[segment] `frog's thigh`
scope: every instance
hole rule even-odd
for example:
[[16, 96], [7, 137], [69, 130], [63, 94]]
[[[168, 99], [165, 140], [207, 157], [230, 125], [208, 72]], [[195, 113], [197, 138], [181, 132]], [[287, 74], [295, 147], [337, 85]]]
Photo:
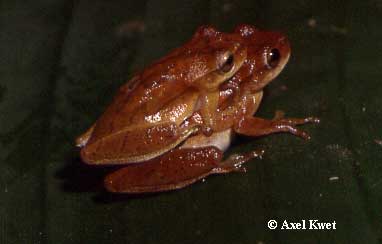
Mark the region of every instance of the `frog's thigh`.
[[97, 140], [86, 145], [81, 151], [81, 157], [86, 163], [93, 164], [122, 164], [136, 162], [146, 161], [158, 156], [170, 150], [183, 141], [191, 134], [194, 132], [192, 128], [180, 129], [175, 123], [166, 123], [150, 127], [134, 128], [130, 128], [126, 130]]
[[218, 165], [222, 158], [223, 154], [220, 150], [215, 147], [205, 147], [197, 149], [175, 149], [167, 153], [162, 156], [140, 164], [129, 165], [108, 175], [105, 180], [105, 186], [108, 191], [114, 192], [135, 193], [152, 192], [167, 191], [182, 188], [195, 182], [213, 173], [218, 173], [213, 170], [219, 168]]

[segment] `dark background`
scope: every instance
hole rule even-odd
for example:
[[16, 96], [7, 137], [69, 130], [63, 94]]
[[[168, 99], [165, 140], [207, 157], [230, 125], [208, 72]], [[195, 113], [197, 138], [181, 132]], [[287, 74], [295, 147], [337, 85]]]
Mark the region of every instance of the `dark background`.
[[[91, 0], [85, 1], [41, 0], [30, 1], [0, 0], [0, 243], [362, 243], [382, 243], [382, 131], [381, 127], [382, 113], [381, 57], [382, 51], [382, 0], [361, 1], [282, 1], [180, 1], [176, 0], [156, 1], [111, 1]], [[263, 160], [254, 160], [248, 164], [249, 173], [209, 177], [205, 183], [199, 183], [180, 191], [142, 196], [117, 196], [106, 193], [100, 184], [103, 175], [108, 169], [88, 167], [80, 163], [73, 139], [92, 124], [110, 101], [116, 89], [138, 70], [188, 40], [198, 26], [207, 22], [229, 32], [239, 23], [249, 23], [265, 29], [280, 30], [286, 33], [292, 44], [292, 58], [280, 76], [266, 88], [266, 96], [257, 115], [270, 119], [277, 108], [292, 117], [319, 116], [323, 122], [318, 126], [303, 126], [312, 136], [312, 140], [307, 142], [290, 135], [281, 134], [255, 139], [242, 139], [235, 143], [231, 151], [246, 151], [257, 148], [267, 150]], [[266, 223], [270, 219], [294, 221], [313, 219], [337, 223], [337, 230], [325, 231], [293, 231], [269, 230]]]

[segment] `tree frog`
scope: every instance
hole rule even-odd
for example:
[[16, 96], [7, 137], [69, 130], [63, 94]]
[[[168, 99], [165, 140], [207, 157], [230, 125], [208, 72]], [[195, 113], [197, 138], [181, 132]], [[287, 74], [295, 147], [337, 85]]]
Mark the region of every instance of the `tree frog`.
[[318, 123], [319, 119], [313, 117], [303, 118], [283, 118], [277, 115], [272, 121], [254, 117], [262, 98], [263, 88], [279, 74], [286, 64], [290, 55], [290, 45], [286, 37], [282, 33], [260, 30], [250, 25], [240, 25], [231, 33], [221, 32], [210, 26], [201, 26], [187, 43], [171, 52], [136, 75], [120, 88], [112, 103], [88, 131], [76, 139], [77, 146], [81, 147], [81, 158], [85, 163], [99, 165], [126, 165], [106, 176], [104, 183], [107, 191], [121, 193], [139, 193], [168, 191], [182, 188], [213, 174], [221, 174], [238, 171], [247, 171], [243, 164], [253, 158], [261, 156], [262, 151], [254, 151], [239, 155], [232, 155], [223, 161], [223, 153], [230, 145], [233, 135], [260, 136], [280, 132], [287, 132], [309, 140], [309, 135], [295, 126], [307, 123]]

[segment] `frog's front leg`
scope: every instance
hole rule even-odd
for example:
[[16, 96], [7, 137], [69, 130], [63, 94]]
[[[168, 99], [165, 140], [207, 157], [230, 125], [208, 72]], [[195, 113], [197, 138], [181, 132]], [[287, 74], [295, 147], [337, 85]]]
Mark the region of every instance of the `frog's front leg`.
[[200, 113], [202, 117], [204, 122], [202, 126], [202, 131], [204, 135], [209, 136], [212, 134], [215, 129], [216, 125], [215, 119], [217, 111], [219, 100], [219, 91], [214, 91], [216, 92], [202, 93], [201, 95], [200, 102], [201, 104]]
[[194, 149], [190, 148], [180, 149], [175, 149], [161, 156], [140, 164], [129, 165], [110, 174], [105, 179], [105, 186], [108, 191], [122, 193], [140, 193], [168, 191], [183, 188], [212, 174], [219, 174], [228, 173], [234, 171], [246, 171], [242, 164], [255, 157], [259, 157], [263, 153], [253, 152], [243, 155], [235, 155], [230, 157], [226, 160], [222, 162], [223, 152], [217, 148], [212, 146]]
[[275, 133], [284, 132], [290, 133], [297, 136], [301, 137], [304, 139], [310, 139], [310, 136], [306, 132], [301, 130], [296, 127], [297, 125], [301, 125], [309, 123], [319, 123], [320, 121], [319, 119], [314, 117], [300, 118], [277, 118], [272, 120], [268, 120], [260, 118], [248, 116], [245, 116], [240, 119], [236, 121], [234, 128], [235, 132], [245, 135], [250, 136], [261, 136]]

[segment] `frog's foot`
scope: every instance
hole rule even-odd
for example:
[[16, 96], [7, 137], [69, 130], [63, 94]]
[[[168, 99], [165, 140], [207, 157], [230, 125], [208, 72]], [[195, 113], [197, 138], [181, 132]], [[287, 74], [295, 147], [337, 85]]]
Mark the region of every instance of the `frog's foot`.
[[[304, 131], [301, 130], [295, 127], [298, 125], [301, 125], [309, 123], [319, 123], [320, 121], [318, 118], [314, 117], [309, 117], [305, 118], [283, 118], [277, 119], [272, 121], [272, 125], [276, 130], [278, 133], [277, 129], [280, 129], [280, 132], [288, 132], [292, 134], [300, 137], [307, 140], [310, 139], [310, 135]], [[269, 129], [272, 130], [272, 128]]]
[[234, 154], [230, 156], [225, 160], [223, 162], [219, 163], [219, 167], [217, 167], [213, 169], [213, 173], [217, 174], [221, 174], [233, 172], [243, 172], [243, 173], [247, 172], [247, 168], [242, 165], [254, 158], [260, 158], [261, 160], [263, 153], [264, 155], [264, 150], [255, 150], [247, 153], [241, 154]]
[[247, 117], [239, 121], [235, 127], [235, 130], [237, 133], [249, 136], [261, 136], [270, 134], [274, 133], [285, 132], [298, 136], [304, 139], [310, 139], [309, 134], [297, 128], [296, 126], [305, 124], [310, 123], [319, 123], [320, 121], [317, 117], [297, 118], [280, 118], [284, 115], [276, 114], [274, 120], [267, 120], [259, 118], [253, 117]]

